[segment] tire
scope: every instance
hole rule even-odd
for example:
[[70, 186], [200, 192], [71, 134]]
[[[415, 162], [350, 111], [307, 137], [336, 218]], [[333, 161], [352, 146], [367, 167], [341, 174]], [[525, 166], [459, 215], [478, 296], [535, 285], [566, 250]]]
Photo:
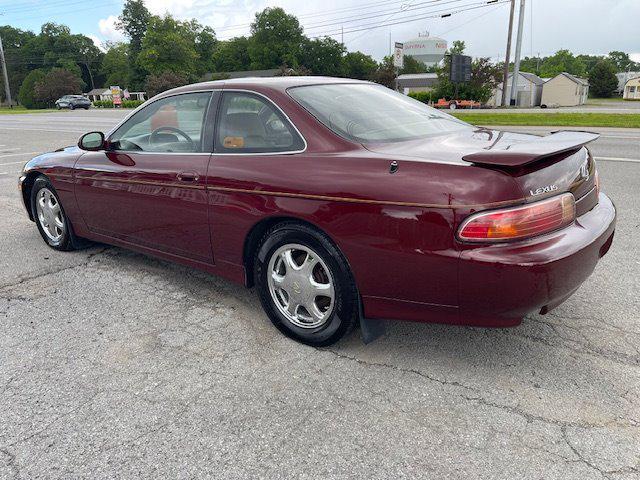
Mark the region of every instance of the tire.
[[449, 109], [452, 110], [456, 110], [457, 108], [457, 104], [455, 102], [451, 102], [449, 105]]
[[293, 222], [285, 222], [275, 226], [266, 233], [254, 259], [255, 283], [262, 306], [273, 324], [283, 334], [299, 342], [316, 347], [333, 345], [355, 327], [358, 316], [358, 292], [352, 275], [345, 258], [327, 236], [306, 225]]
[[69, 108], [70, 110], [74, 110], [75, 108], [75, 106], [71, 103], [70, 105], [69, 103]]
[[[35, 181], [31, 190], [31, 207], [36, 225], [40, 234], [47, 245], [56, 250], [65, 251], [69, 251], [83, 248], [88, 245], [89, 241], [75, 237], [72, 227], [59, 200], [57, 192], [46, 177], [40, 176]], [[56, 209], [51, 207], [52, 204], [58, 206], [56, 214]]]
[[58, 104], [56, 104], [56, 106], [57, 110], [61, 110], [62, 107]]

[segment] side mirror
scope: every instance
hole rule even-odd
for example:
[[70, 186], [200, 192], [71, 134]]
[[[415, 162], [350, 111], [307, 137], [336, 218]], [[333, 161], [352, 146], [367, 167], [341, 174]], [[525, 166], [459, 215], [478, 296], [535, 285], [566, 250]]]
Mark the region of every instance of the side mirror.
[[101, 132], [96, 131], [94, 132], [90, 132], [85, 134], [79, 139], [78, 146], [80, 148], [83, 150], [92, 151], [96, 151], [104, 149], [105, 139], [105, 135]]

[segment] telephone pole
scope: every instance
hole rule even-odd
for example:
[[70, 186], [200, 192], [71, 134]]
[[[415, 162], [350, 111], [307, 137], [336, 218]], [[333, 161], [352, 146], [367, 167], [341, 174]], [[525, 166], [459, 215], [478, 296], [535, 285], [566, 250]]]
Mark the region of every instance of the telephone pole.
[[522, 41], [524, 22], [525, 0], [520, 0], [518, 31], [517, 32], [516, 48], [513, 77], [512, 79], [511, 98], [511, 105], [516, 105], [517, 95], [517, 80], [519, 76], [520, 62]]
[[508, 34], [504, 67], [503, 72], [503, 83], [501, 105], [503, 107], [507, 106], [507, 87], [509, 72], [510, 55], [513, 25], [515, 6], [515, 0], [511, 0], [510, 14], [509, 21]]
[[1, 35], [0, 38], [0, 61], [2, 64], [4, 84], [5, 86], [6, 98], [10, 108], [12, 108], [12, 104], [10, 88], [6, 64], [2, 42]]

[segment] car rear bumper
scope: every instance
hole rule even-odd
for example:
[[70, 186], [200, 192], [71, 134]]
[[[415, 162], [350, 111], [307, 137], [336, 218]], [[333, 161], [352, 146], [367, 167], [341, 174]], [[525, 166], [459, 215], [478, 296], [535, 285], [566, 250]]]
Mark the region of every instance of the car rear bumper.
[[461, 253], [459, 264], [459, 309], [460, 323], [478, 325], [509, 326], [518, 324], [524, 315], [534, 312], [545, 313], [554, 308], [571, 296], [593, 271], [600, 258], [607, 253], [613, 240], [616, 218], [616, 210], [610, 199], [601, 192], [599, 202], [594, 208], [582, 215], [569, 227], [528, 241], [470, 248]]

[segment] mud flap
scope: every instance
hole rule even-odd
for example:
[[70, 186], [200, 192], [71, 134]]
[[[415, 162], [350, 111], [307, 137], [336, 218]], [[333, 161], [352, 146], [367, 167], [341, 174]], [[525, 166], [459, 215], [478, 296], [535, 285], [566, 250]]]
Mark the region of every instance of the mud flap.
[[359, 301], [359, 311], [360, 323], [361, 337], [364, 343], [367, 344], [371, 343], [385, 334], [387, 330], [387, 321], [379, 319], [369, 319], [365, 318], [361, 298]]

